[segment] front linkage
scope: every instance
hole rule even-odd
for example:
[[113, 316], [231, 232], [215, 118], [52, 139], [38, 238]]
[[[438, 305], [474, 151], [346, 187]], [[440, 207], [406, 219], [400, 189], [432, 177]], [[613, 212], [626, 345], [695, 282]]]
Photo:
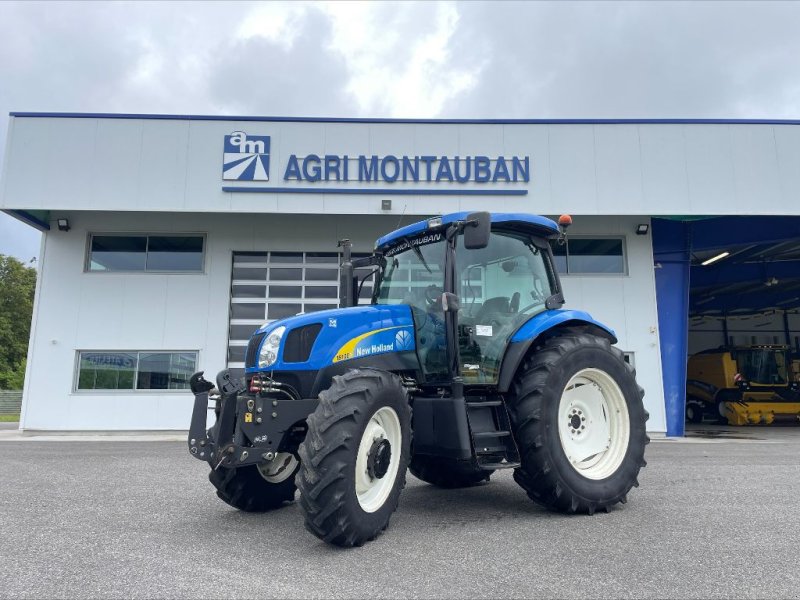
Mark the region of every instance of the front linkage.
[[[215, 470], [221, 467], [237, 468], [273, 460], [279, 452], [296, 452], [296, 446], [302, 439], [305, 432], [304, 420], [316, 409], [319, 400], [295, 398], [273, 385], [280, 386], [265, 378], [249, 392], [225, 369], [218, 374], [216, 391], [212, 384], [203, 378], [203, 371], [196, 373], [190, 378], [190, 386], [195, 398], [188, 439], [189, 451], [195, 458], [205, 461]], [[207, 411], [213, 408], [217, 418], [213, 426], [207, 430]], [[209, 405], [210, 398], [215, 400], [214, 405]]]

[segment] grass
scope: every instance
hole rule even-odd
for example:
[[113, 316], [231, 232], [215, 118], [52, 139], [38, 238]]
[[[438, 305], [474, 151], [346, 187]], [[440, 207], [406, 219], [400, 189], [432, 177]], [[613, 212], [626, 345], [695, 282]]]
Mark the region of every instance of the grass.
[[19, 415], [14, 415], [0, 414], [0, 422], [18, 422], [19, 420]]

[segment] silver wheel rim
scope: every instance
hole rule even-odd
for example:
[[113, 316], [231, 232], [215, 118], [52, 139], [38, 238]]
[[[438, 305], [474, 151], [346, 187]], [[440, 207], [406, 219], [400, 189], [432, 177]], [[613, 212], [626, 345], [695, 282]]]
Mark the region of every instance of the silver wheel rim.
[[[355, 469], [355, 484], [357, 499], [362, 509], [368, 513], [373, 513], [382, 507], [393, 489], [399, 467], [402, 444], [402, 433], [398, 416], [394, 409], [390, 407], [381, 407], [371, 418], [366, 426], [359, 445]], [[369, 455], [375, 444], [384, 440], [390, 444], [390, 456], [388, 468], [381, 478], [371, 476], [369, 470]]]
[[289, 478], [295, 471], [299, 462], [293, 454], [284, 452], [278, 453], [272, 461], [261, 463], [257, 465], [260, 474], [267, 482], [275, 484], [281, 483]]
[[600, 369], [588, 368], [579, 371], [569, 381], [563, 391], [558, 410], [558, 429], [561, 445], [572, 467], [584, 477], [594, 480], [604, 479], [614, 474], [623, 462], [629, 444], [630, 432], [630, 420], [625, 398], [619, 386], [610, 375]]

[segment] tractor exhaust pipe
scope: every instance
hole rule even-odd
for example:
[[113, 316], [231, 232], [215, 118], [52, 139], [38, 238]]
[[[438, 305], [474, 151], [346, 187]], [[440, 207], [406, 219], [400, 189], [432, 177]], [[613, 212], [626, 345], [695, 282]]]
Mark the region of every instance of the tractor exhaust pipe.
[[354, 267], [352, 261], [351, 250], [352, 244], [349, 239], [343, 239], [338, 242], [338, 247], [342, 248], [342, 262], [340, 266], [340, 308], [345, 308], [355, 306], [354, 275]]

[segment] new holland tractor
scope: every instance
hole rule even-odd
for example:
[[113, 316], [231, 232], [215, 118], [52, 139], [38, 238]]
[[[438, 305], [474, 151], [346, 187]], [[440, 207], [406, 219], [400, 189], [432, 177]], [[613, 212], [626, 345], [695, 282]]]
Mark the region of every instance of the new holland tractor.
[[[427, 483], [446, 488], [481, 485], [497, 470], [512, 469], [515, 480], [537, 504], [556, 511], [591, 514], [625, 502], [644, 464], [646, 413], [633, 368], [624, 361], [613, 331], [582, 311], [561, 309], [564, 301], [549, 242], [563, 239], [570, 217], [563, 216], [558, 225], [550, 219], [526, 214], [455, 213], [418, 222], [378, 238], [371, 257], [352, 259], [349, 241], [341, 241], [343, 261], [340, 268], [341, 308], [288, 317], [262, 326], [248, 341], [243, 379], [223, 370], [212, 385], [197, 372], [190, 381], [195, 400], [188, 443], [191, 455], [210, 464], [210, 480], [221, 500], [242, 511], [267, 511], [294, 500], [297, 490], [307, 529], [327, 543], [357, 547], [385, 531], [406, 481], [406, 470]], [[362, 281], [354, 274], [368, 268], [375, 275], [371, 304], [357, 304]], [[213, 426], [206, 428], [209, 408], [216, 414]]]

